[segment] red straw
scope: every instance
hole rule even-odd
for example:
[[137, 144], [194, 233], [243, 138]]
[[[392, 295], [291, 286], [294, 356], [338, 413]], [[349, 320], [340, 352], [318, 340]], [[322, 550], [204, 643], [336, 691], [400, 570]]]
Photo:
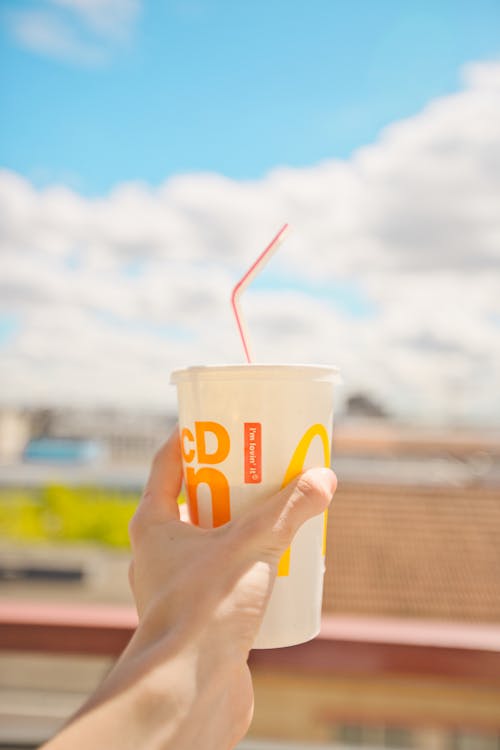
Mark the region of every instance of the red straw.
[[276, 250], [283, 239], [289, 227], [288, 224], [284, 224], [277, 234], [244, 275], [235, 286], [232, 292], [231, 298], [231, 302], [238, 329], [243, 345], [247, 362], [251, 364], [251, 358], [248, 341], [244, 326], [239, 303], [239, 298], [244, 290], [261, 270]]

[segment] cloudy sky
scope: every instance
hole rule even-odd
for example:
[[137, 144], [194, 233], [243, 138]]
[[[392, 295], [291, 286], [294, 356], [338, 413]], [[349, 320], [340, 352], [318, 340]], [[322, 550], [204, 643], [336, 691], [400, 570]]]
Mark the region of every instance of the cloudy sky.
[[399, 418], [438, 423], [498, 426], [500, 419], [500, 9], [494, 2], [452, 3], [351, 2], [195, 2], [142, 3], [138, 0], [5, 1], [2, 5], [0, 55], [0, 124], [0, 394], [1, 403], [100, 404], [160, 409], [175, 403], [168, 372], [188, 364], [244, 361], [228, 301], [235, 282], [286, 220], [294, 230], [243, 301], [254, 354], [257, 361], [336, 363], [344, 376], [343, 396], [362, 389]]

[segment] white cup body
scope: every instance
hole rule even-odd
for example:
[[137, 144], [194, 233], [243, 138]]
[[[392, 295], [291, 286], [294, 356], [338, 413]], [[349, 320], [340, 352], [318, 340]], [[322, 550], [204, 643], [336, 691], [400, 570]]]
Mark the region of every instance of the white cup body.
[[[173, 372], [171, 380], [178, 388], [179, 426], [181, 436], [186, 493], [191, 520], [203, 527], [219, 525], [243, 513], [252, 504], [263, 502], [304, 469], [330, 465], [331, 436], [333, 420], [333, 385], [337, 377], [337, 368], [311, 365], [227, 365], [208, 367], [194, 367]], [[320, 629], [326, 531], [326, 513], [308, 520], [296, 534], [290, 549], [279, 562], [278, 573], [264, 619], [254, 644], [254, 648], [270, 648], [294, 645], [314, 638]]]

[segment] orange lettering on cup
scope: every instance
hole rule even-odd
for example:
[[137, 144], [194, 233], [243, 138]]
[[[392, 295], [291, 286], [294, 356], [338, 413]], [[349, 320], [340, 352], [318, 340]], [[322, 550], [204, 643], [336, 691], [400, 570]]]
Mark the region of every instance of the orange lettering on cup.
[[[198, 454], [198, 462], [202, 464], [215, 464], [223, 461], [228, 457], [230, 446], [230, 439], [227, 431], [220, 423], [209, 421], [196, 421], [195, 426], [196, 442]], [[208, 453], [206, 446], [206, 432], [214, 434], [217, 440], [217, 447], [213, 453]]]
[[199, 520], [197, 490], [199, 484], [205, 484], [209, 487], [211, 494], [213, 521], [213, 527], [221, 526], [230, 520], [230, 491], [228, 482], [223, 473], [218, 470], [211, 467], [203, 467], [197, 470], [192, 467], [187, 467], [186, 472], [186, 488], [189, 499], [189, 507], [192, 523], [198, 526]]
[[185, 441], [187, 440], [192, 443], [194, 442], [194, 437], [191, 431], [187, 428], [183, 428], [181, 432], [181, 451], [184, 459], [186, 463], [190, 463], [194, 459], [195, 453], [194, 448], [186, 449], [186, 445]]
[[[299, 442], [295, 450], [284, 477], [282, 488], [285, 486], [302, 472], [307, 454], [313, 439], [318, 436], [322, 442], [324, 458], [324, 466], [328, 467], [330, 463], [330, 449], [328, 435], [324, 425], [320, 424], [315, 424], [308, 429]], [[285, 576], [289, 575], [290, 563], [290, 547], [283, 554], [279, 562], [277, 576]], [[324, 538], [326, 525], [326, 512], [325, 510], [324, 523]]]
[[244, 479], [245, 483], [256, 484], [262, 482], [262, 427], [261, 423], [250, 423], [244, 422]]

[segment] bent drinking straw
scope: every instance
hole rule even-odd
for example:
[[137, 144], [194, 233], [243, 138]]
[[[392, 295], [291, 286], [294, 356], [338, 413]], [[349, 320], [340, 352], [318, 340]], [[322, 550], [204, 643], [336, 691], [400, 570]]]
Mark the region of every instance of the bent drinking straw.
[[251, 363], [252, 359], [250, 351], [246, 327], [241, 313], [240, 298], [241, 294], [262, 269], [272, 256], [284, 238], [290, 226], [286, 222], [277, 234], [235, 286], [232, 292], [231, 299], [231, 303], [235, 317], [238, 329], [243, 345], [247, 363]]

